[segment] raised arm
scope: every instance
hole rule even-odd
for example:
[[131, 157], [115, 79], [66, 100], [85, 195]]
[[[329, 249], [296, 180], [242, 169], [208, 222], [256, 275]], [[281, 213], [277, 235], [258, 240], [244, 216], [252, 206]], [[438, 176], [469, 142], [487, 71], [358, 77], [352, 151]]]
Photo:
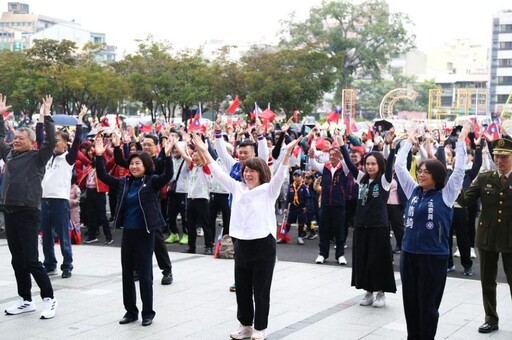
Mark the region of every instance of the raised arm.
[[463, 183], [465, 172], [465, 166], [467, 162], [467, 154], [466, 150], [465, 139], [470, 129], [469, 123], [466, 123], [463, 128], [459, 136], [458, 140], [456, 144], [456, 151], [457, 159], [455, 163], [455, 167], [452, 174], [449, 179], [442, 191], [443, 200], [447, 206], [452, 207], [460, 193]]
[[56, 142], [55, 129], [55, 125], [50, 115], [52, 102], [53, 100], [52, 96], [48, 95], [43, 98], [42, 106], [44, 114], [44, 119], [45, 137], [43, 143], [39, 146], [38, 155], [38, 161], [43, 164], [46, 164], [53, 154]]
[[[406, 165], [407, 158], [408, 154], [411, 149], [416, 137], [415, 137], [413, 132], [410, 132], [408, 140], [403, 142], [397, 154], [395, 165], [395, 169], [397, 176], [399, 182], [408, 200], [411, 196], [413, 191], [417, 184], [412, 177], [409, 172]], [[398, 140], [395, 140], [394, 143], [398, 143]]]

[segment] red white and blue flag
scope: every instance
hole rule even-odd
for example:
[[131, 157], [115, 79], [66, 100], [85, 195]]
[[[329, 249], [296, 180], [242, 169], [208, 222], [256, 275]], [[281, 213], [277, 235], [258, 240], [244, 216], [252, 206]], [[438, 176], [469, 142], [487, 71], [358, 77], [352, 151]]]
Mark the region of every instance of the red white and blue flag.
[[336, 105], [335, 107], [335, 111], [328, 114], [327, 119], [327, 123], [331, 123], [332, 122], [336, 124], [338, 124], [340, 117], [341, 112], [342, 110], [340, 105]]
[[486, 133], [490, 135], [491, 136], [493, 140], [501, 138], [500, 137], [499, 130], [499, 118], [497, 118], [493, 120], [493, 121], [487, 128]]
[[189, 126], [189, 131], [194, 132], [192, 131], [197, 131], [202, 129], [202, 123], [201, 125], [202, 120], [202, 116], [201, 105], [200, 103], [193, 118], [191, 118]]

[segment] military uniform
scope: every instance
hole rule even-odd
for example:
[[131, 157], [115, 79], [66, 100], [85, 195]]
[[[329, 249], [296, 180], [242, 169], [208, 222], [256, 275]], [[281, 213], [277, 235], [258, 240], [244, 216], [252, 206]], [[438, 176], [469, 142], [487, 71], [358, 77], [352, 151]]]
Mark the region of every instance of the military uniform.
[[[500, 174], [497, 170], [480, 174], [465, 193], [461, 194], [458, 201], [462, 206], [470, 206], [480, 197], [482, 206], [479, 222], [477, 227], [475, 245], [479, 249], [480, 257], [480, 263], [481, 281], [485, 314], [485, 323], [478, 330], [482, 333], [488, 333], [498, 329], [498, 323], [499, 319], [496, 310], [496, 282], [499, 253], [502, 253], [503, 267], [512, 293], [512, 213], [512, 176], [509, 168], [507, 173]], [[500, 155], [512, 157], [512, 141], [504, 138], [493, 141], [494, 155]], [[508, 177], [502, 179], [503, 175]]]

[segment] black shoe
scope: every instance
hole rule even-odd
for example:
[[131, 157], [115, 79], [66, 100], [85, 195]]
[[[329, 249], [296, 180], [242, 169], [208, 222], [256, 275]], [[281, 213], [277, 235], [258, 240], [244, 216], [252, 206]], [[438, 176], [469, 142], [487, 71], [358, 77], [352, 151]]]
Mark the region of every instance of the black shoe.
[[57, 275], [57, 270], [55, 268], [51, 269], [45, 267], [45, 269], [46, 273], [50, 276], [53, 275]]
[[98, 242], [98, 239], [96, 238], [88, 238], [88, 239], [84, 241], [84, 243], [89, 244]]
[[138, 317], [135, 317], [125, 314], [121, 320], [119, 320], [119, 324], [127, 324], [138, 320]]
[[494, 325], [487, 322], [484, 323], [484, 324], [479, 327], [478, 332], [481, 333], [490, 333], [499, 329], [498, 324]]
[[173, 275], [171, 274], [167, 274], [162, 277], [161, 284], [164, 285], [171, 285], [173, 281]]
[[187, 248], [183, 251], [181, 252], [184, 253], [195, 254], [196, 252], [197, 251], [193, 248], [189, 247]]
[[70, 278], [72, 275], [71, 271], [67, 270], [64, 270], [62, 273], [62, 278]]
[[114, 220], [114, 215], [113, 217], [112, 215], [108, 221], [109, 222], [113, 222]]
[[111, 237], [110, 239], [106, 239], [106, 241], [104, 243], [107, 245], [109, 245], [113, 243], [113, 239]]
[[467, 276], [472, 276], [473, 274], [472, 266], [468, 266], [470, 267], [465, 267], [464, 270], [464, 275]]
[[204, 254], [207, 255], [213, 255], [213, 249], [210, 247], [206, 247], [204, 251]]
[[143, 319], [142, 322], [142, 326], [148, 326], [152, 324], [152, 319], [146, 318], [148, 319]]

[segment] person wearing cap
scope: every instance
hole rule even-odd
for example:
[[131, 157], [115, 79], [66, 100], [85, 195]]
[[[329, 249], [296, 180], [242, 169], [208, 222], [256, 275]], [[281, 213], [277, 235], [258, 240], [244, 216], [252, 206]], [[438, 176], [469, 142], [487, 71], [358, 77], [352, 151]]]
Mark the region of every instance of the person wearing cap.
[[[289, 233], [292, 223], [298, 222], [298, 236], [297, 243], [304, 246], [305, 227], [307, 220], [307, 209], [306, 205], [309, 195], [308, 187], [303, 183], [303, 175], [301, 170], [295, 170], [293, 173], [293, 182], [289, 185], [287, 197], [287, 207], [290, 207], [285, 211], [285, 215], [288, 213], [286, 221], [286, 234]], [[288, 238], [278, 238], [277, 243], [286, 243]]]
[[458, 203], [462, 206], [469, 206], [481, 198], [481, 213], [476, 233], [475, 245], [478, 249], [480, 261], [480, 275], [485, 315], [485, 322], [477, 329], [481, 333], [489, 333], [498, 330], [499, 319], [496, 308], [496, 283], [498, 260], [501, 253], [504, 270], [510, 287], [512, 280], [512, 214], [510, 214], [512, 207], [512, 140], [505, 138], [501, 138], [493, 141], [492, 145], [493, 151], [493, 159], [496, 166], [496, 170], [481, 173], [471, 185], [468, 190], [459, 196]]

